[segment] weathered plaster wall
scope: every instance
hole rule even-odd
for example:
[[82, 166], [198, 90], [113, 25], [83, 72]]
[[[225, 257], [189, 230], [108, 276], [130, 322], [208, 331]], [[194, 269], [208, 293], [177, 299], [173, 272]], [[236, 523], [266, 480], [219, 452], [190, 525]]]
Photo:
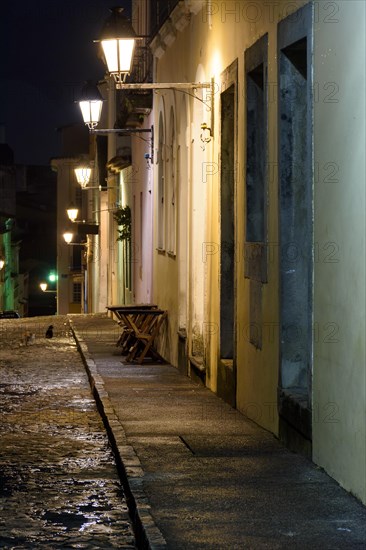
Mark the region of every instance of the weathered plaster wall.
[[[184, 30], [177, 33], [174, 41], [157, 62], [156, 81], [163, 82], [197, 81], [199, 67], [204, 80], [215, 79], [213, 139], [203, 153], [199, 139], [201, 122], [209, 122], [210, 118], [197, 101], [188, 99], [193, 124], [187, 129], [189, 135], [191, 166], [188, 182], [190, 199], [188, 209], [189, 222], [191, 229], [189, 245], [189, 314], [191, 351], [195, 340], [193, 329], [198, 326], [205, 347], [206, 382], [213, 391], [217, 390], [217, 367], [219, 352], [220, 289], [219, 285], [220, 249], [220, 180], [220, 111], [221, 75], [232, 62], [238, 59], [238, 103], [237, 107], [236, 196], [235, 252], [236, 320], [237, 408], [276, 434], [278, 429], [277, 404], [278, 358], [278, 281], [277, 176], [275, 168], [269, 171], [268, 192], [268, 282], [262, 289], [263, 344], [260, 351], [249, 342], [249, 280], [244, 278], [245, 206], [244, 186], [245, 182], [245, 152], [244, 51], [267, 32], [269, 48], [268, 55], [268, 161], [271, 168], [277, 166], [277, 21], [306, 2], [300, 1], [296, 3], [280, 2], [272, 9], [266, 3], [253, 5], [252, 1], [236, 3], [232, 14], [226, 2], [214, 2], [211, 17], [205, 8], [192, 18]], [[164, 280], [165, 284], [154, 289], [154, 299], [161, 305], [168, 308], [171, 326], [178, 326], [177, 292], [175, 278], [176, 267], [172, 259], [160, 253], [155, 253], [154, 280]], [[179, 119], [180, 94], [175, 95]], [[162, 92], [167, 102], [173, 92]], [[170, 336], [172, 343], [177, 337], [171, 329]], [[203, 314], [196, 316], [201, 304], [203, 304]]]
[[314, 79], [317, 94], [314, 106], [315, 167], [318, 174], [315, 181], [315, 277], [314, 312], [313, 439], [313, 458], [345, 487], [366, 502], [366, 447], [365, 300], [365, 81], [365, 3], [357, 1], [333, 3], [339, 8], [329, 21], [322, 19], [315, 24], [315, 56]]
[[[235, 251], [237, 408], [274, 433], [278, 433], [277, 392], [279, 365], [279, 258], [277, 161], [278, 157], [277, 54], [277, 23], [308, 2], [304, 1], [267, 3], [239, 2], [212, 2], [214, 9], [210, 17], [204, 9], [191, 18], [184, 30], [178, 33], [157, 64], [156, 80], [160, 82], [195, 81], [199, 70], [205, 80], [215, 79], [213, 139], [202, 154], [199, 138], [202, 113], [194, 105], [197, 101], [186, 97], [191, 123], [187, 128], [189, 167], [184, 185], [188, 185], [188, 264], [187, 297], [188, 337], [192, 347], [194, 314], [203, 303], [202, 333], [207, 374], [206, 383], [215, 392], [217, 388], [217, 366], [219, 355], [220, 277], [220, 91], [220, 81], [223, 71], [238, 58], [238, 131], [237, 138]], [[365, 3], [340, 1], [328, 3], [314, 2], [314, 191], [315, 213], [314, 242], [314, 287], [313, 442], [314, 459], [343, 485], [365, 501], [366, 497], [365, 356], [365, 116], [365, 58]], [[245, 100], [244, 51], [268, 32], [268, 194], [267, 198], [268, 282], [262, 286], [262, 349], [255, 348], [249, 341], [250, 308], [249, 303], [250, 280], [244, 277], [245, 211]], [[154, 267], [154, 300], [169, 310], [170, 344], [176, 348], [179, 307], [176, 261], [165, 254], [155, 252]], [[172, 91], [162, 92], [165, 101], [171, 102]], [[199, 248], [203, 266], [196, 266]], [[176, 93], [177, 120], [181, 103]], [[195, 224], [194, 219], [204, 220], [203, 224]], [[170, 359], [176, 365], [174, 351]]]

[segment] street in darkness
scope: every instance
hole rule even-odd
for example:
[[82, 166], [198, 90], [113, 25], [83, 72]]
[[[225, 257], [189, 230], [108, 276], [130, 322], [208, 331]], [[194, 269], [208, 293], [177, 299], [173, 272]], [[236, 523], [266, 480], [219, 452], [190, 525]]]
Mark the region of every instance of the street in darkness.
[[[91, 394], [87, 376], [74, 341], [69, 331], [66, 317], [38, 317], [40, 318], [0, 321], [0, 545], [3, 549], [62, 548], [135, 548], [134, 537], [123, 492], [105, 430]], [[54, 337], [46, 340], [45, 332], [52, 322]]]

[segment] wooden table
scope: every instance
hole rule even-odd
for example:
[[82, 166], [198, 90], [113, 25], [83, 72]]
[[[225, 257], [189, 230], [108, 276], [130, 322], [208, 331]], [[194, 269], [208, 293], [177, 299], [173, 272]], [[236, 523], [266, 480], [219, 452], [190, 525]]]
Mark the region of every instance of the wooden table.
[[146, 356], [150, 356], [158, 360], [164, 360], [153, 347], [153, 343], [163, 322], [167, 316], [167, 311], [161, 310], [154, 304], [141, 304], [133, 305], [113, 306], [108, 306], [107, 309], [115, 314], [119, 320], [119, 322], [123, 327], [123, 331], [118, 340], [117, 345], [122, 347], [122, 355], [126, 355], [126, 361], [136, 361], [141, 364]]

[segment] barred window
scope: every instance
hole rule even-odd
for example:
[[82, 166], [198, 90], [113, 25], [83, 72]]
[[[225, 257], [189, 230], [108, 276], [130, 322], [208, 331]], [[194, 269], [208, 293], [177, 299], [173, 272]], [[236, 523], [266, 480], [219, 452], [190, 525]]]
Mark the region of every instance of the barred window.
[[81, 303], [81, 288], [82, 286], [80, 282], [74, 282], [73, 285], [73, 302], [76, 303]]

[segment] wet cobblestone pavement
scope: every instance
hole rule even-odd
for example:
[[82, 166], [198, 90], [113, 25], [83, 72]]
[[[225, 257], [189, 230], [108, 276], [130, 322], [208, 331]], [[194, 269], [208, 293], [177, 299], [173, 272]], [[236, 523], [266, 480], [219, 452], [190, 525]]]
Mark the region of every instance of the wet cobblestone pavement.
[[[133, 534], [122, 489], [104, 428], [90, 391], [88, 380], [74, 341], [69, 332], [66, 318], [60, 317], [41, 318], [0, 321], [0, 549], [45, 549], [68, 548], [90, 549], [135, 548]], [[45, 339], [45, 331], [52, 322], [54, 326], [54, 339]], [[33, 334], [26, 346], [26, 332]]]

